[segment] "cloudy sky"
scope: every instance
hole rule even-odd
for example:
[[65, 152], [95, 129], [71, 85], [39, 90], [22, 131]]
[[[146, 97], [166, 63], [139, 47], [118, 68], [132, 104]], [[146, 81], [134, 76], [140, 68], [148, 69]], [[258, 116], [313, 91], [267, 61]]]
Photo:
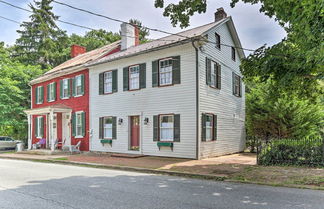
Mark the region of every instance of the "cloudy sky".
[[[209, 0], [208, 5], [207, 12], [203, 14], [197, 14], [191, 18], [191, 24], [189, 28], [196, 27], [213, 21], [216, 9], [220, 7], [224, 8], [228, 15], [232, 16], [242, 43], [243, 47], [251, 49], [255, 49], [264, 44], [272, 45], [280, 41], [286, 35], [284, 31], [273, 18], [271, 19], [259, 12], [260, 5], [254, 5], [239, 3], [234, 9], [229, 6], [231, 0]], [[178, 27], [174, 28], [170, 23], [170, 20], [162, 15], [163, 10], [154, 8], [154, 0], [65, 0], [61, 0], [62, 2], [93, 11], [108, 16], [126, 21], [132, 18], [140, 19], [144, 25], [153, 28], [157, 28], [171, 32], [178, 32], [182, 30]], [[53, 3], [54, 9], [54, 13], [59, 16], [62, 21], [67, 21], [97, 29], [104, 29], [108, 31], [118, 32], [120, 27], [120, 23], [94, 16], [81, 12]], [[0, 18], [0, 41], [4, 41], [7, 44], [13, 44], [18, 36], [15, 30], [19, 29], [19, 25]], [[28, 21], [29, 13], [6, 5], [0, 2], [0, 16], [12, 19], [19, 22]], [[69, 33], [84, 34], [87, 30], [64, 24], [58, 22], [58, 25]], [[28, 3], [33, 0], [3, 0], [21, 7], [28, 8]], [[155, 32], [150, 34], [150, 38], [159, 38], [167, 35]], [[172, 2], [177, 0], [166, 0], [167, 3]]]

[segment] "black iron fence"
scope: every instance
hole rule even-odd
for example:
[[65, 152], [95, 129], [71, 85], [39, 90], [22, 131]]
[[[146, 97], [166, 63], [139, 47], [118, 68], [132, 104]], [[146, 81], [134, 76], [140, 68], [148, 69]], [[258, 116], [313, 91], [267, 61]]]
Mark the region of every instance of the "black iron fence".
[[291, 139], [273, 139], [268, 141], [258, 140], [257, 145], [257, 163], [260, 165], [292, 165], [315, 166], [324, 166], [324, 139], [320, 138], [315, 138], [313, 139], [305, 139], [301, 140]]

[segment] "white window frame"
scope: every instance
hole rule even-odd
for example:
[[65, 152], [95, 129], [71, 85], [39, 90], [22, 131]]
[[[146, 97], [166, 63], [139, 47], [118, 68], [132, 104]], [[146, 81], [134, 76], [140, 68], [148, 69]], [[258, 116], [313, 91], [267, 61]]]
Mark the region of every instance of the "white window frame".
[[[104, 94], [109, 94], [113, 92], [113, 72], [111, 71], [106, 71], [108, 72], [104, 72]], [[109, 76], [110, 74], [110, 80], [109, 78], [107, 82], [107, 78], [106, 80], [107, 76]], [[107, 87], [109, 87], [108, 91], [107, 88]]]
[[40, 139], [44, 136], [40, 136], [42, 125], [41, 127], [42, 123], [41, 125], [41, 118], [44, 116], [37, 116], [37, 134], [36, 138]]
[[210, 73], [211, 77], [211, 81], [210, 86], [214, 88], [216, 88], [217, 80], [217, 76], [216, 72], [215, 65], [217, 65], [217, 63], [211, 60], [211, 66], [210, 71], [211, 71]]
[[[159, 132], [160, 138], [159, 136], [161, 142], [165, 141], [166, 142], [173, 142], [174, 140], [174, 115], [160, 115], [159, 118], [159, 128], [160, 132], [159, 130], [160, 134]], [[162, 121], [163, 117], [172, 117], [172, 126], [168, 127], [162, 127]], [[172, 139], [164, 138], [162, 136], [162, 130], [164, 129], [168, 129], [172, 130]]]
[[234, 95], [238, 97], [240, 96], [240, 87], [241, 89], [240, 83], [241, 77], [239, 75], [235, 74], [234, 77]]
[[[62, 90], [63, 94], [62, 99], [68, 99], [69, 98], [68, 94], [69, 96], [68, 92], [69, 88], [69, 78], [65, 78], [67, 79], [63, 79], [62, 82], [62, 87], [63, 89]], [[67, 90], [67, 94], [65, 96], [65, 90]]]
[[[209, 114], [206, 114], [205, 129], [206, 133], [205, 131], [206, 141], [213, 141], [214, 124], [214, 123], [213, 119], [214, 121], [214, 119], [213, 115]], [[210, 125], [207, 126], [207, 118], [211, 118]], [[210, 132], [210, 138], [207, 138], [207, 133]]]
[[[74, 88], [75, 92], [75, 97], [82, 96], [82, 89], [81, 91], [82, 87], [82, 75], [77, 75], [79, 76], [75, 76], [74, 80], [75, 78], [75, 90]], [[78, 87], [80, 87], [80, 91], [78, 94]], [[78, 80], [80, 80], [80, 85], [78, 85]]]
[[[140, 66], [138, 65], [134, 65], [129, 67], [129, 90], [136, 90], [140, 89]], [[136, 73], [132, 73], [132, 70], [136, 70], [138, 72]], [[134, 83], [138, 85], [137, 86], [133, 86]]]
[[[162, 86], [171, 85], [173, 84], [172, 79], [173, 79], [172, 76], [173, 69], [172, 62], [172, 58], [168, 58], [160, 60], [159, 61], [159, 85]], [[171, 61], [167, 67], [163, 67], [162, 69], [161, 63], [166, 61]], [[169, 81], [167, 82], [168, 81], [162, 82], [163, 81], [167, 79], [165, 78], [164, 80], [162, 75], [166, 75], [169, 74]]]
[[[82, 120], [82, 113], [85, 113], [82, 111], [78, 111], [80, 112], [75, 112], [75, 138], [82, 138], [85, 136], [82, 136], [82, 125], [83, 127]], [[78, 133], [78, 127], [80, 127], [81, 133]], [[80, 116], [80, 121], [78, 121], [78, 116]]]
[[[106, 139], [113, 139], [113, 117], [104, 117], [103, 126], [103, 138]], [[105, 127], [106, 123], [106, 119], [111, 119], [111, 127]], [[106, 129], [111, 130], [111, 137], [106, 136]], [[109, 124], [108, 122], [107, 125]]]
[[53, 82], [49, 84], [49, 90], [48, 88], [49, 92], [48, 95], [49, 97], [48, 102], [52, 102], [55, 101], [54, 96], [55, 91], [54, 90], [54, 82]]
[[41, 97], [41, 93], [40, 88], [41, 90], [42, 86], [35, 87], [37, 88], [37, 99], [36, 104], [43, 104], [40, 102], [41, 100], [40, 101]]

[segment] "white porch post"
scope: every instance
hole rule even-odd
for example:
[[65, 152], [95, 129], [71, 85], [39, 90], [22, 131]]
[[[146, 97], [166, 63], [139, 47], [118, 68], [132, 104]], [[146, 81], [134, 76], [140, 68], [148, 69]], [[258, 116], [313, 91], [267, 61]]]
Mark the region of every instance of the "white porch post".
[[28, 124], [28, 150], [31, 150], [32, 148], [32, 130], [33, 124], [32, 126], [32, 121], [31, 116], [33, 115], [27, 114]]
[[53, 131], [53, 125], [54, 117], [53, 110], [51, 110], [49, 116], [49, 140], [51, 143], [51, 151], [55, 151], [55, 141], [53, 137], [54, 136]]

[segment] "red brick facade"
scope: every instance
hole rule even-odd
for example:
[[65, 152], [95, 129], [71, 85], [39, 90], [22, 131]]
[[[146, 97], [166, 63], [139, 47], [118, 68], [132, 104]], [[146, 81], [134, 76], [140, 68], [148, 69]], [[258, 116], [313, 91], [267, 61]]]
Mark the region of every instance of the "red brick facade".
[[[81, 111], [85, 112], [85, 136], [82, 138], [76, 138], [71, 135], [71, 144], [74, 145], [78, 143], [81, 139], [81, 151], [89, 151], [89, 75], [88, 68], [84, 70], [80, 71], [59, 77], [54, 78], [50, 80], [40, 83], [38, 83], [32, 86], [32, 109], [45, 107], [58, 104], [67, 106], [72, 109], [72, 113], [76, 112]], [[71, 97], [67, 99], [60, 99], [60, 80], [67, 78], [72, 78], [76, 76], [82, 74], [84, 75], [84, 92], [83, 96], [73, 97], [71, 93]], [[56, 100], [52, 102], [47, 102], [47, 85], [53, 82], [56, 82]], [[35, 88], [39, 86], [44, 86], [44, 100], [42, 104], [36, 104]], [[57, 136], [60, 141], [62, 140], [62, 114], [58, 113], [57, 116]], [[35, 114], [32, 119], [33, 120], [32, 141], [33, 144], [39, 141], [35, 136], [35, 126], [34, 121], [37, 116]], [[46, 117], [44, 117], [44, 138], [47, 138], [48, 133], [47, 132], [46, 121]]]

